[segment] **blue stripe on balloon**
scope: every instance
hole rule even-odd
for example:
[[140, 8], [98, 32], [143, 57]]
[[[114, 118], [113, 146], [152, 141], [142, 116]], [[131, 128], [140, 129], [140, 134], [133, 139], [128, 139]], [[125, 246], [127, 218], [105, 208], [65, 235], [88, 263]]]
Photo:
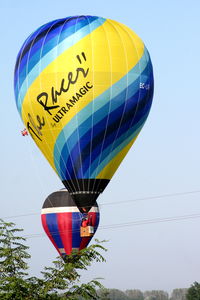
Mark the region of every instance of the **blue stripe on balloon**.
[[[54, 34], [57, 30], [58, 32], [60, 27], [65, 27], [69, 28], [69, 27], [79, 23], [80, 21], [88, 19], [87, 20], [88, 24], [89, 23], [95, 19], [99, 18], [98, 17], [92, 16], [74, 16], [65, 18], [62, 19], [54, 20], [42, 26], [37, 30], [30, 36], [29, 43], [27, 43], [26, 47], [23, 48], [22, 53], [22, 57], [29, 51], [30, 47], [34, 47], [34, 46], [38, 41], [43, 39], [45, 36], [45, 41], [48, 41], [48, 38], [46, 39], [47, 34]], [[31, 38], [34, 37], [33, 39]], [[35, 33], [35, 37], [34, 35]]]
[[72, 215], [72, 248], [79, 248], [81, 241], [80, 233], [81, 219], [81, 213], [73, 212]]
[[61, 54], [72, 46], [94, 30], [103, 24], [106, 20], [102, 18], [98, 18], [98, 19], [89, 24], [89, 25], [85, 26], [75, 33], [64, 40], [57, 46], [55, 47], [51, 50], [38, 62], [27, 76], [21, 87], [17, 100], [17, 107], [20, 114], [21, 114], [21, 111], [24, 98], [27, 91], [30, 86], [33, 82], [38, 76], [55, 58], [56, 55], [56, 57]]
[[100, 213], [98, 212], [96, 212], [96, 220], [94, 228], [95, 230], [96, 231], [98, 227], [100, 219]]
[[20, 79], [19, 78], [21, 71], [21, 66], [26, 59], [29, 55], [29, 51], [31, 46], [33, 47], [34, 44], [37, 44], [38, 41], [42, 42], [42, 37], [44, 37], [45, 33], [49, 30], [51, 26], [55, 27], [59, 23], [62, 21], [63, 24], [64, 19], [58, 19], [60, 20], [55, 20], [44, 25], [40, 27], [27, 38], [24, 43], [17, 57], [17, 59], [15, 67], [15, 72], [14, 83], [15, 91], [18, 92], [17, 90], [17, 86], [22, 86], [20, 85], [19, 84]]
[[[87, 176], [91, 179], [93, 175], [90, 175], [91, 172], [94, 172], [95, 166], [94, 162], [95, 162], [96, 157], [100, 158], [96, 160], [96, 168], [98, 168], [99, 164], [104, 160], [107, 155], [107, 164], [114, 158], [113, 153], [115, 156], [117, 152], [115, 150], [125, 139], [126, 141], [122, 147], [119, 147], [120, 151], [135, 137], [138, 135], [148, 115], [152, 102], [152, 98], [147, 101], [146, 102], [147, 98], [150, 98], [149, 95], [146, 95], [146, 99], [144, 98], [140, 103], [140, 107], [136, 108], [137, 111], [135, 116], [132, 118], [131, 114], [124, 117], [118, 130], [116, 135], [116, 130], [112, 133], [105, 137], [105, 142], [102, 149], [98, 146], [98, 136], [96, 139], [96, 147], [92, 150], [91, 161], [93, 162], [93, 166], [90, 166], [89, 173], [84, 174], [85, 179]], [[83, 162], [83, 166], [82, 165], [83, 170], [87, 167], [87, 162]], [[101, 170], [97, 170], [95, 178], [99, 174]], [[113, 130], [113, 124], [110, 124], [110, 129]], [[132, 107], [129, 107], [128, 110], [131, 111]], [[132, 137], [131, 139], [129, 138], [130, 134]], [[84, 148], [82, 151], [84, 152]], [[118, 123], [117, 126], [118, 128]], [[85, 163], [85, 168], [84, 167]], [[80, 175], [80, 170], [79, 173]]]
[[[88, 130], [89, 127], [90, 129], [92, 125], [94, 126], [99, 123], [103, 119], [108, 116], [108, 114], [116, 110], [120, 105], [124, 105], [124, 99], [128, 99], [132, 97], [138, 90], [140, 81], [143, 74], [141, 74], [141, 76], [136, 79], [133, 83], [129, 85], [127, 89], [125, 89], [119, 94], [111, 99], [109, 97], [109, 101], [107, 98], [107, 103], [97, 111], [95, 112], [91, 115], [89, 117], [86, 121], [79, 125], [77, 125], [77, 128], [69, 138], [67, 142], [68, 144], [69, 151], [73, 148], [77, 141], [77, 135], [80, 139]], [[144, 74], [146, 74], [146, 70], [148, 69], [148, 65], [144, 71]]]
[[28, 37], [24, 42], [17, 56], [15, 67], [15, 71], [14, 72], [16, 75], [17, 71], [17, 70], [23, 56], [24, 50], [25, 52], [26, 47], [28, 47], [36, 37], [38, 34], [39, 33], [43, 31], [43, 29], [47, 28], [48, 27], [56, 21], [52, 21], [52, 22], [47, 23], [41, 26], [35, 31], [30, 35]]
[[138, 135], [141, 130], [148, 115], [148, 112], [136, 125], [132, 127], [115, 141], [114, 144], [109, 145], [101, 154], [101, 161], [99, 161], [99, 157], [91, 163], [90, 169], [83, 175], [87, 178], [94, 178], [98, 176], [98, 175], [109, 162], [121, 151]]
[[[94, 142], [92, 146], [91, 153], [91, 162], [96, 162], [100, 161], [104, 158], [105, 152], [106, 154], [109, 148], [110, 153], [120, 141], [121, 142], [127, 137], [132, 133], [134, 133], [134, 137], [139, 133], [138, 130], [142, 127], [143, 123], [146, 119], [145, 117], [148, 113], [150, 109], [146, 107], [143, 109], [139, 111], [141, 112], [137, 112], [135, 118], [134, 116], [136, 108], [133, 108], [133, 113], [130, 112], [124, 119], [121, 123], [119, 128], [118, 129], [119, 123], [121, 121], [115, 121], [112, 123], [110, 123], [107, 129], [107, 132], [101, 132], [95, 137], [94, 138]], [[88, 162], [86, 162], [90, 160], [86, 157], [82, 156], [82, 167], [84, 171], [84, 174], [86, 169], [88, 170]], [[105, 133], [105, 139], [104, 143], [99, 145], [97, 141], [100, 135], [104, 135]], [[90, 171], [92, 172], [95, 170], [91, 169]], [[84, 154], [84, 147], [82, 150]], [[87, 171], [87, 173], [90, 178], [90, 173], [89, 175]], [[99, 164], [97, 163], [96, 167]]]
[[[65, 39], [79, 30], [85, 26], [87, 26], [89, 22], [92, 22], [97, 19], [97, 17], [93, 17], [89, 19], [89, 20], [85, 18], [82, 20], [78, 21], [78, 19], [74, 19], [66, 24], [63, 25], [59, 27], [52, 31], [48, 34], [42, 39], [41, 39], [32, 47], [30, 49], [23, 58], [20, 63], [19, 72], [19, 86], [21, 86], [27, 75], [27, 73], [29, 73], [42, 57], [46, 55], [49, 51], [60, 43]], [[28, 59], [28, 63], [27, 65], [27, 61]]]
[[120, 138], [115, 141], [115, 147], [111, 147], [113, 146], [112, 144], [104, 150], [101, 154], [101, 159], [99, 162], [99, 157], [94, 161], [92, 163], [90, 167], [84, 175], [87, 178], [96, 178], [99, 174], [109, 162], [111, 162], [114, 157], [116, 156], [138, 135], [142, 128], [146, 119], [146, 117], [145, 117], [140, 121], [141, 125], [140, 127], [137, 123], [133, 132], [133, 128], [132, 128], [123, 134]]
[[57, 217], [56, 213], [49, 213], [51, 214], [46, 214], [46, 221], [49, 231], [50, 232], [53, 239], [58, 248], [64, 248], [64, 246], [61, 239], [60, 235], [57, 221]]
[[46, 42], [47, 33], [52, 32], [52, 34], [58, 30], [60, 26], [64, 23], [65, 19], [61, 19], [59, 20], [55, 20], [44, 25], [40, 27], [29, 36], [24, 43], [19, 52], [16, 63], [15, 70], [15, 74], [18, 69], [18, 74], [20, 69], [20, 67], [27, 61], [27, 57], [30, 57], [29, 53], [31, 49], [38, 49], [38, 46], [42, 46], [44, 38]]
[[[138, 84], [141, 76], [141, 71], [145, 74], [144, 70], [146, 70], [151, 67], [148, 52], [145, 47], [144, 53], [141, 59], [137, 65], [132, 69], [122, 78], [110, 88], [103, 93], [95, 99], [84, 108], [65, 126], [60, 134], [57, 139], [54, 149], [54, 161], [58, 174], [64, 179], [62, 172], [60, 168], [60, 162], [62, 159], [60, 153], [66, 142], [66, 147], [72, 149], [77, 141], [77, 134], [81, 137], [85, 134], [90, 126], [93, 117], [93, 125], [95, 125], [105, 116], [108, 111], [109, 101], [113, 101], [112, 105], [112, 109], [116, 109], [121, 103], [119, 100], [120, 96], [127, 91], [129, 97], [136, 92], [138, 88]], [[122, 103], [125, 98], [121, 98]], [[110, 100], [111, 95], [113, 99]], [[144, 78], [144, 79], [146, 83], [146, 78]]]
[[[54, 28], [60, 26], [65, 22], [66, 18], [62, 18], [64, 19], [59, 19], [51, 21], [43, 25], [38, 28], [32, 33], [30, 35], [25, 41], [19, 52], [18, 56], [23, 58], [32, 46], [44, 37], [49, 30], [51, 30], [52, 26]], [[17, 67], [20, 62], [19, 59], [17, 59], [16, 64]]]
[[[76, 145], [71, 149], [68, 143], [62, 150], [61, 157], [66, 159], [64, 159], [66, 163], [61, 162], [61, 170], [64, 175], [68, 177], [65, 171], [67, 168], [69, 174], [73, 177], [81, 178], [84, 176], [81, 172], [88, 168], [90, 164], [90, 160], [93, 161], [98, 155], [99, 157], [99, 152], [103, 151], [108, 145], [108, 144], [113, 142], [116, 137], [117, 129], [120, 135], [123, 127], [123, 121], [126, 125], [125, 130], [130, 127], [133, 118], [136, 110], [137, 110], [137, 115], [134, 121], [137, 123], [138, 121], [146, 111], [144, 110], [140, 110], [137, 104], [139, 97], [144, 98], [149, 92], [145, 90], [140, 90], [125, 102], [124, 101], [124, 96], [122, 93], [121, 96], [123, 101], [121, 102], [118, 98], [116, 102], [122, 103], [119, 107], [110, 113], [108, 121], [106, 128], [105, 127], [107, 120], [107, 115], [98, 123], [87, 131], [85, 135], [81, 136], [77, 141]], [[124, 115], [121, 126], [121, 129], [118, 128], [121, 117], [124, 112]], [[140, 100], [140, 109], [144, 101], [146, 104], [146, 100]], [[105, 141], [103, 147], [99, 140], [103, 141], [105, 137]], [[97, 147], [97, 151], [93, 152], [93, 148]], [[84, 157], [88, 157], [87, 161]], [[91, 140], [91, 134], [92, 136], [92, 143]], [[80, 151], [82, 154], [80, 157]], [[80, 170], [80, 165], [82, 166]]]
[[24, 66], [27, 62], [27, 57], [29, 61], [30, 60], [33, 54], [37, 52], [41, 47], [43, 48], [46, 44], [56, 36], [58, 36], [58, 34], [61, 29], [66, 21], [69, 27], [70, 27], [74, 24], [69, 23], [69, 19], [67, 17], [66, 19], [56, 20], [47, 24], [47, 25], [49, 25], [44, 28], [46, 29], [42, 28], [44, 30], [39, 29], [34, 32], [34, 37], [33, 39], [31, 34], [31, 39], [29, 42], [21, 52], [22, 57], [20, 61], [20, 70], [22, 70]]
[[99, 17], [87, 16], [72, 16], [74, 17], [69, 17], [52, 21], [48, 23], [41, 26], [26, 39], [18, 54], [16, 63], [15, 68], [15, 73], [18, 68], [19, 64], [21, 64], [24, 57], [26, 56], [27, 52], [29, 52], [30, 48], [34, 48], [40, 41], [39, 45], [43, 40], [45, 36], [45, 41], [48, 42], [49, 38], [51, 39], [55, 32], [59, 30], [60, 27], [69, 27], [74, 25], [74, 23], [78, 23], [79, 22], [83, 19], [87, 19], [89, 22], [94, 19]]
[[[67, 162], [63, 166], [62, 172], [64, 173], [65, 169], [67, 169], [69, 174], [73, 177], [82, 178], [86, 178], [85, 173], [88, 169], [90, 165], [90, 161], [94, 160], [102, 154], [100, 153], [116, 140], [121, 135], [129, 129], [131, 125], [137, 124], [142, 117], [150, 110], [150, 105], [146, 106], [147, 100], [149, 100], [149, 96], [147, 91], [144, 90], [139, 93], [141, 94], [143, 92], [145, 96], [137, 94], [130, 98], [122, 105], [114, 111], [109, 115], [109, 121], [105, 129], [104, 125], [106, 122], [106, 118], [102, 120], [92, 128], [78, 141], [76, 145], [70, 153], [72, 158], [73, 159], [69, 158]], [[139, 102], [139, 108], [138, 105], [138, 100], [139, 96], [143, 97]], [[91, 132], [92, 131], [93, 136], [91, 144]], [[119, 124], [121, 119], [121, 124], [119, 129]], [[104, 141], [104, 143], [99, 143], [99, 141]], [[123, 113], [123, 121], [121, 117]]]

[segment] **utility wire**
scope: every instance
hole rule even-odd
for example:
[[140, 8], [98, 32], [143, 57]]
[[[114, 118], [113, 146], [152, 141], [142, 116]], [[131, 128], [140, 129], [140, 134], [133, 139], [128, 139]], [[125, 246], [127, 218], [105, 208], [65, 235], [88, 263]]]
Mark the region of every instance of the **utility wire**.
[[138, 198], [131, 200], [126, 200], [111, 202], [102, 204], [102, 206], [107, 205], [119, 204], [123, 203], [127, 203], [141, 201], [157, 199], [164, 198], [172, 197], [177, 196], [183, 196], [187, 195], [192, 194], [200, 193], [200, 190], [196, 190], [196, 191], [183, 192], [175, 193], [165, 194], [156, 196], [148, 197]]
[[[135, 202], [142, 201], [158, 199], [164, 198], [168, 198], [178, 196], [183, 196], [187, 195], [200, 193], [200, 190], [194, 190], [196, 191], [191, 191], [175, 193], [166, 194], [154, 196], [148, 197], [143, 197], [130, 200], [126, 200], [110, 202], [101, 204], [99, 204], [100, 207], [104, 206], [122, 204]], [[9, 216], [1, 217], [3, 219], [19, 218], [24, 217], [32, 216], [36, 215], [40, 215], [40, 213], [28, 213], [26, 214], [22, 214]]]
[[[197, 214], [185, 215], [171, 217], [159, 218], [147, 219], [129, 222], [125, 223], [111, 224], [100, 226], [99, 225], [98, 230], [111, 229], [115, 229], [119, 228], [137, 226], [151, 224], [167, 222], [181, 221], [184, 220], [200, 218], [200, 213]], [[27, 238], [32, 238], [45, 237], [45, 234], [43, 233], [38, 233], [34, 234], [24, 235], [23, 237], [29, 239]], [[66, 232], [70, 232], [70, 230], [66, 230], [58, 233], [56, 232], [51, 232], [52, 235], [55, 235], [60, 234]], [[77, 232], [79, 231], [78, 229]]]

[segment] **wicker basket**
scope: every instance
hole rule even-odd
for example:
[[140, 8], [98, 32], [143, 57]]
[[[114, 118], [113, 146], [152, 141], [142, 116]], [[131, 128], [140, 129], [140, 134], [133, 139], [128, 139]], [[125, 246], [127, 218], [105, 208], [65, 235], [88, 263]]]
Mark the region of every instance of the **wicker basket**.
[[93, 226], [89, 226], [83, 227], [81, 225], [80, 232], [80, 236], [83, 237], [90, 237], [94, 235], [94, 228]]

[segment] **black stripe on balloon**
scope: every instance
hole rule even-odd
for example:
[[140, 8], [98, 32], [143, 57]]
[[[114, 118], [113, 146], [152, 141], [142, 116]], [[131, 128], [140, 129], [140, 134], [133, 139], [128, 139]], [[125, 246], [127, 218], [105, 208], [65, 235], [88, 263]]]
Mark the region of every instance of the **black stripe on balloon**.
[[108, 184], [110, 180], [106, 179], [76, 179], [72, 180], [67, 180], [63, 181], [63, 183], [68, 190], [80, 211], [83, 213], [83, 212], [87, 212], [92, 208], [90, 207], [96, 206], [96, 201], [100, 193], [102, 193]]
[[86, 194], [80, 193], [82, 194], [73, 194], [72, 197], [74, 200], [74, 201], [80, 212], [85, 213], [89, 212], [89, 210], [93, 207], [96, 202], [97, 198], [98, 198], [99, 194], [89, 193], [91, 194]]
[[[45, 201], [42, 208], [45, 209], [43, 208], [61, 207], [72, 207], [76, 206], [76, 204], [72, 197], [67, 190], [63, 190], [52, 193], [48, 196]], [[97, 207], [97, 203], [96, 202], [92, 205], [96, 207]]]
[[69, 207], [75, 206], [75, 203], [68, 191], [64, 190], [66, 191], [58, 191], [53, 193], [48, 196], [44, 203], [42, 208], [60, 207], [71, 206]]
[[109, 182], [109, 180], [107, 179], [76, 179], [72, 180], [66, 180], [62, 181], [65, 186], [68, 190], [70, 194], [76, 192], [93, 192], [102, 193], [103, 191], [106, 187]]

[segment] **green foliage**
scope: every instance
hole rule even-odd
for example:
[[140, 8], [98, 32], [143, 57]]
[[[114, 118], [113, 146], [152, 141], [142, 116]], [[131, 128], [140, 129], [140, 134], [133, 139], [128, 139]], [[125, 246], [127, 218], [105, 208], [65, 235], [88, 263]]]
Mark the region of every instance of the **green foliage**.
[[194, 282], [190, 288], [188, 290], [186, 295], [186, 299], [189, 300], [200, 300], [200, 283], [196, 282]]
[[[168, 294], [163, 291], [147, 291], [143, 293], [139, 290], [128, 290], [124, 292], [117, 289], [105, 289], [100, 283], [98, 278], [94, 279], [87, 283], [81, 283], [81, 277], [80, 272], [89, 268], [93, 262], [105, 262], [104, 257], [99, 253], [106, 250], [99, 241], [95, 240], [96, 244], [66, 257], [65, 261], [59, 257], [53, 262], [51, 267], [45, 267], [41, 274], [41, 278], [33, 277], [29, 277], [27, 272], [28, 268], [27, 259], [31, 259], [27, 251], [29, 249], [25, 244], [26, 240], [20, 235], [23, 230], [15, 228], [15, 224], [5, 222], [0, 219], [0, 300], [53, 300], [64, 300], [62, 299], [77, 300], [97, 299], [106, 300], [165, 300], [169, 299]], [[200, 284], [196, 282], [188, 289], [177, 289], [173, 290], [170, 300], [200, 300]]]
[[103, 288], [97, 278], [87, 283], [80, 283], [81, 276], [79, 271], [88, 269], [94, 261], [99, 262], [104, 262], [105, 260], [103, 256], [99, 253], [100, 250], [107, 251], [96, 239], [96, 244], [66, 257], [64, 262], [60, 257], [54, 261], [52, 267], [46, 267], [42, 272], [42, 278], [33, 277], [29, 277], [27, 272], [28, 266], [26, 260], [30, 258], [30, 256], [27, 251], [28, 247], [24, 245], [26, 239], [17, 235], [23, 231], [23, 230], [15, 228], [15, 223], [7, 223], [0, 219], [0, 299], [33, 300], [52, 299], [50, 300], [61, 299], [77, 300], [84, 299], [99, 299], [97, 292], [97, 288]]
[[79, 284], [81, 277], [79, 273], [80, 270], [87, 270], [93, 261], [100, 262], [104, 262], [105, 260], [101, 254], [96, 250], [106, 250], [103, 246], [102, 247], [96, 239], [97, 244], [89, 246], [87, 249], [83, 249], [78, 253], [73, 253], [73, 255], [66, 257], [65, 262], [60, 258], [53, 262], [53, 267], [46, 267], [44, 271], [42, 272], [43, 276], [43, 280], [40, 279], [38, 282], [38, 286], [40, 286], [40, 299], [49, 299], [47, 298], [53, 291], [55, 294], [59, 291], [64, 291], [63, 295], [64, 299], [69, 299], [76, 300], [81, 296], [85, 299], [98, 299], [97, 293], [96, 289], [102, 287], [102, 286], [97, 279], [92, 280], [86, 284]]
[[7, 223], [0, 220], [0, 299], [22, 299], [26, 296], [27, 284], [24, 279], [27, 274], [26, 269], [27, 271], [28, 267], [26, 260], [31, 257], [27, 252], [28, 247], [24, 245], [25, 239], [16, 235], [23, 230], [19, 229], [16, 229], [14, 223]]

